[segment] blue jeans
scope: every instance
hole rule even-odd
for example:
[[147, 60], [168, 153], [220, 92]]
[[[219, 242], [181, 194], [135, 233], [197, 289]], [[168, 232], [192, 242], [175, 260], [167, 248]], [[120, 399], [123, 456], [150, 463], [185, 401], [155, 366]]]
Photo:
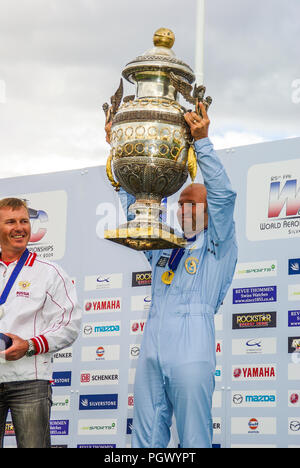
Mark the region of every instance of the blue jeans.
[[1, 383], [0, 386], [0, 446], [2, 449], [6, 420], [10, 409], [12, 421], [15, 431], [18, 448], [51, 448], [50, 433], [50, 411], [52, 403], [52, 391], [50, 382], [42, 380]]

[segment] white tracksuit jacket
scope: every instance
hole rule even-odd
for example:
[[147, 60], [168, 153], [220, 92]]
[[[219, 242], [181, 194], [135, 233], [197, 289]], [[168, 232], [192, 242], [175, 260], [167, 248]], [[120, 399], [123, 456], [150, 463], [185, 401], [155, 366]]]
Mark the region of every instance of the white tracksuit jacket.
[[[75, 288], [72, 282], [60, 266], [54, 263], [38, 259], [35, 254], [30, 253], [10, 292], [4, 306], [4, 313], [0, 319], [0, 332], [13, 334], [25, 339], [33, 339], [38, 353], [30, 358], [25, 356], [17, 361], [0, 361], [0, 384], [6, 382], [34, 380], [38, 379], [45, 380], [52, 380], [52, 353], [56, 352], [71, 345], [77, 337], [80, 329], [81, 319], [81, 310], [78, 305]], [[17, 262], [13, 262], [7, 266], [0, 260], [0, 292], [2, 292]]]

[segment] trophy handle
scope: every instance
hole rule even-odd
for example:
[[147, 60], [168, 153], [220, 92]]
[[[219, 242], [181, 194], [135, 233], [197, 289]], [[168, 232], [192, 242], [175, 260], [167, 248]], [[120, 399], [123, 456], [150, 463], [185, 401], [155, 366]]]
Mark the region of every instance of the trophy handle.
[[115, 189], [117, 191], [119, 191], [121, 186], [118, 182], [115, 181], [112, 170], [112, 153], [110, 153], [106, 165], [106, 173], [109, 180], [111, 184]]
[[[121, 78], [119, 86], [115, 94], [110, 98], [111, 103], [111, 107], [108, 103], [104, 103], [102, 107], [105, 114], [105, 125], [106, 125], [112, 121], [114, 116], [115, 116], [120, 106], [123, 96], [123, 82], [122, 78]], [[127, 97], [131, 98], [131, 95]]]

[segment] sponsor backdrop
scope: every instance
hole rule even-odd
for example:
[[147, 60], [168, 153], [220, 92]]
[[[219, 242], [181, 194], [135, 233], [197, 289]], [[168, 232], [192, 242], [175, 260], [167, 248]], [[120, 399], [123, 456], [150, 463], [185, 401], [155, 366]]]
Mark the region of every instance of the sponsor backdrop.
[[[219, 152], [238, 195], [235, 215], [239, 248], [239, 259], [233, 283], [216, 319], [216, 349], [217, 355], [216, 388], [213, 401], [214, 447], [300, 447], [300, 212], [300, 138], [237, 148]], [[104, 229], [117, 227], [125, 219], [116, 194], [106, 180], [105, 167], [87, 169], [2, 180], [0, 196], [20, 196], [28, 201], [32, 226], [30, 249], [42, 257], [59, 263], [73, 279], [83, 311], [82, 332], [73, 346], [54, 355], [53, 398], [51, 429], [53, 446], [75, 448], [130, 447], [134, 401], [133, 389], [137, 359], [151, 301], [151, 271], [144, 255], [103, 239]], [[5, 447], [15, 446], [14, 429], [9, 416], [6, 428]], [[176, 428], [173, 424], [171, 446], [177, 446]], [[169, 212], [176, 204], [174, 196], [168, 202]], [[174, 223], [174, 214], [168, 220]]]

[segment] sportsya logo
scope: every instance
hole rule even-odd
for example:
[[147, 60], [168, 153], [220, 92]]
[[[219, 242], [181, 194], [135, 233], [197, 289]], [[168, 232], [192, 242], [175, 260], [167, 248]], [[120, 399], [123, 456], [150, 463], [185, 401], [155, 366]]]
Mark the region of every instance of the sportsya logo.
[[256, 278], [270, 276], [277, 276], [277, 263], [276, 259], [271, 261], [256, 262], [246, 263], [241, 263], [237, 264], [235, 272], [234, 279], [241, 279]]
[[264, 164], [253, 166], [249, 169], [248, 176], [247, 199], [247, 235], [249, 239], [254, 241], [296, 237], [300, 237], [300, 182], [299, 178], [300, 168], [300, 159], [283, 161], [275, 163]]

